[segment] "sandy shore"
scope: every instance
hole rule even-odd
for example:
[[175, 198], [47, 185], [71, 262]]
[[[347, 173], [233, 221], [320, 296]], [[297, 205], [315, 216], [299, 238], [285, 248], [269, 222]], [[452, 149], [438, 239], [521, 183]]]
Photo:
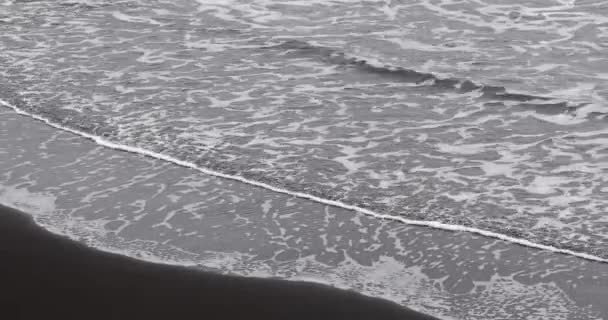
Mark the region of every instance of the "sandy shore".
[[321, 284], [223, 275], [180, 267], [145, 262], [114, 254], [93, 250], [66, 238], [55, 235], [39, 227], [25, 213], [0, 205], [0, 252], [2, 263], [0, 267], [1, 299], [6, 319], [172, 319], [184, 318], [213, 319], [435, 319], [385, 300], [367, 297], [354, 292], [332, 288]]

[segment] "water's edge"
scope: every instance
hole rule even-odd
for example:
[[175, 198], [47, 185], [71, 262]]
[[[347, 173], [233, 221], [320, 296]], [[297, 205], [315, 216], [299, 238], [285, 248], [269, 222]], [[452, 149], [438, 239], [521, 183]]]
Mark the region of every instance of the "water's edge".
[[449, 224], [436, 221], [418, 220], [380, 213], [364, 208], [338, 201], [323, 198], [313, 195], [277, 187], [240, 176], [227, 174], [213, 170], [163, 154], [144, 149], [116, 143], [95, 135], [63, 126], [52, 121], [47, 118], [31, 113], [0, 99], [0, 104], [12, 110], [18, 114], [40, 121], [54, 128], [74, 134], [93, 141], [97, 144], [111, 149], [139, 154], [171, 163], [198, 171], [205, 174], [236, 181], [275, 192], [313, 201], [319, 203], [358, 212], [376, 218], [395, 221], [410, 225], [421, 226], [450, 231], [461, 231], [480, 235], [505, 241], [519, 245], [572, 256], [592, 261], [608, 263], [608, 259], [603, 257], [590, 254], [537, 243], [531, 241], [510, 236], [496, 232], [466, 226]]
[[[381, 319], [438, 319], [387, 300], [367, 296], [317, 283], [228, 275], [178, 266], [148, 262], [88, 247], [65, 236], [53, 234], [36, 223], [29, 213], [0, 204], [0, 237], [7, 257], [11, 262], [0, 276], [3, 284], [2, 293], [10, 292], [9, 303], [14, 307], [4, 311], [15, 318], [46, 317], [53, 315], [66, 319], [77, 318], [94, 308], [98, 311], [88, 319], [105, 319], [118, 312], [126, 318], [164, 319], [169, 315], [200, 314], [205, 318], [222, 319], [236, 319], [243, 310], [248, 310], [249, 319], [262, 319], [288, 317], [292, 319], [307, 319], [312, 315], [329, 319], [347, 317], [366, 319], [371, 315]], [[41, 276], [30, 276], [42, 261], [47, 261], [46, 272]], [[67, 313], [59, 300], [73, 302]], [[112, 296], [112, 308], [103, 307], [108, 296]], [[248, 298], [252, 291], [266, 299], [254, 299]], [[31, 254], [21, 255], [25, 246]], [[307, 303], [301, 304], [300, 296], [305, 296]], [[39, 287], [40, 278], [44, 280], [45, 286]], [[100, 277], [105, 281], [92, 281]], [[333, 308], [325, 307], [329, 301]], [[259, 308], [260, 304], [268, 304], [263, 308]], [[76, 290], [63, 290], [69, 287]], [[36, 245], [29, 247], [33, 241]], [[150, 278], [156, 279], [152, 284]]]

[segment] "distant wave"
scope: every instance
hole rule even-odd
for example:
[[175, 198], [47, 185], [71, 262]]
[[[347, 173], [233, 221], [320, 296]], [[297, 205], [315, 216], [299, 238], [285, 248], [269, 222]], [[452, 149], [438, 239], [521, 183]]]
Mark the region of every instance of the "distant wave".
[[370, 61], [369, 59], [353, 56], [335, 49], [315, 45], [305, 41], [297, 40], [287, 40], [278, 44], [263, 47], [267, 49], [275, 49], [287, 51], [297, 51], [303, 55], [312, 55], [327, 63], [355, 68], [361, 71], [380, 75], [394, 81], [406, 82], [441, 90], [449, 90], [461, 93], [480, 92], [480, 98], [489, 100], [518, 102], [522, 107], [531, 108], [540, 113], [548, 114], [571, 113], [588, 104], [571, 105], [568, 101], [560, 101], [554, 98], [530, 94], [509, 92], [506, 87], [479, 84], [472, 81], [454, 78], [443, 78], [434, 74], [421, 72], [397, 66], [392, 66]]

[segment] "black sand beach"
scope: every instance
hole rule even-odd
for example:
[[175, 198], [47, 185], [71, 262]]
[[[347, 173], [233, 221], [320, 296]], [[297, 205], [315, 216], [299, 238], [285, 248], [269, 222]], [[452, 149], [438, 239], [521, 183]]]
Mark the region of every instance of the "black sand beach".
[[42, 319], [253, 318], [409, 318], [402, 306], [445, 320], [608, 320], [608, 56], [605, 49], [607, 6], [604, 0], [568, 1], [424, 1], [110, 0], [0, 0], [0, 203], [21, 213], [0, 216], [0, 291], [0, 320], [26, 318]]
[[182, 267], [149, 263], [114, 254], [93, 250], [66, 238], [55, 235], [39, 227], [25, 213], [0, 205], [0, 281], [1, 285], [0, 300], [4, 319], [177, 319], [182, 318], [213, 319], [435, 319], [384, 300], [364, 296], [351, 291], [345, 291], [318, 284], [267, 279], [230, 276], [198, 271]]

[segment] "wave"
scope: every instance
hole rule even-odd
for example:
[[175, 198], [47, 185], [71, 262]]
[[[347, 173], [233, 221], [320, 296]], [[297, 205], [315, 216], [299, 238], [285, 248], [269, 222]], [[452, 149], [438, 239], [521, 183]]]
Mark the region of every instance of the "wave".
[[467, 232], [501, 240], [524, 246], [568, 255], [599, 262], [608, 263], [608, 259], [601, 256], [534, 242], [524, 239], [497, 232], [461, 225], [444, 223], [437, 221], [409, 219], [404, 217], [381, 213], [366, 208], [336, 200], [327, 199], [321, 196], [278, 187], [262, 182], [234, 174], [228, 174], [204, 167], [192, 162], [182, 160], [172, 156], [136, 147], [110, 141], [106, 137], [89, 132], [85, 132], [86, 128], [69, 127], [71, 124], [64, 125], [56, 122], [46, 117], [29, 112], [7, 101], [0, 99], [0, 104], [11, 109], [18, 114], [23, 115], [42, 122], [57, 129], [68, 132], [93, 141], [99, 145], [116, 150], [134, 153], [165, 161], [206, 174], [243, 183], [275, 192], [309, 200], [326, 205], [353, 211], [380, 219], [399, 222], [410, 225], [421, 226], [450, 231]]
[[315, 45], [305, 41], [297, 40], [287, 40], [278, 44], [262, 47], [268, 49], [282, 50], [286, 52], [295, 51], [304, 56], [314, 56], [326, 63], [353, 68], [362, 72], [376, 74], [391, 80], [408, 83], [412, 83], [432, 89], [453, 91], [459, 93], [466, 93], [479, 92], [481, 99], [496, 101], [513, 102], [519, 103], [520, 106], [529, 109], [533, 109], [537, 112], [545, 114], [574, 113], [578, 109], [586, 106], [590, 103], [581, 103], [574, 105], [566, 101], [561, 101], [555, 98], [531, 94], [510, 92], [506, 87], [481, 84], [470, 80], [454, 78], [445, 78], [431, 73], [427, 73], [401, 67], [388, 65], [366, 58], [355, 56], [332, 48]]

